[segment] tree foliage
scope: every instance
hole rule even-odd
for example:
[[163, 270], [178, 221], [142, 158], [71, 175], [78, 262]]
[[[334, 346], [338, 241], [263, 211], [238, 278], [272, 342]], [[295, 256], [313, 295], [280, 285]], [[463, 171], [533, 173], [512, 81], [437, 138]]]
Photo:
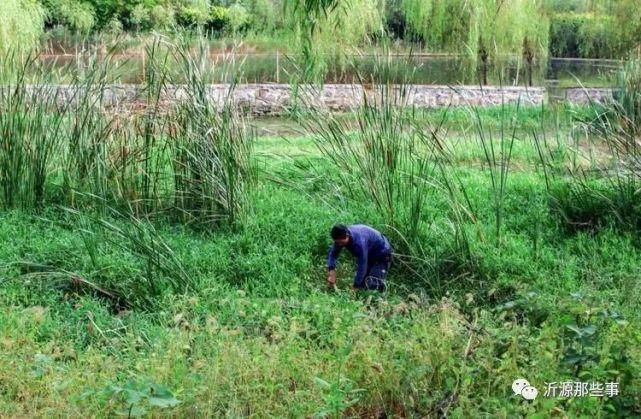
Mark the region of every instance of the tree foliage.
[[547, 0], [545, 4], [546, 12], [550, 17], [551, 21], [550, 34], [550, 53], [555, 56], [590, 58], [621, 58], [627, 56], [641, 45], [641, 10], [638, 0], [568, 0]]
[[51, 27], [57, 25], [65, 25], [75, 32], [84, 33], [88, 32], [95, 26], [95, 10], [87, 3], [80, 2], [73, 0], [41, 0], [46, 12], [46, 26]]
[[220, 32], [236, 33], [240, 30], [251, 30], [257, 32], [269, 32], [283, 28], [282, 0], [38, 0], [46, 11], [48, 28], [61, 25], [74, 32], [83, 33], [91, 31], [105, 31], [116, 26], [133, 31], [162, 30], [173, 28], [205, 28]]
[[[29, 43], [41, 31], [42, 11], [45, 10], [45, 29], [61, 26], [72, 32], [84, 34], [106, 31], [136, 31], [198, 29], [215, 36], [236, 36], [257, 35], [287, 40], [287, 48], [296, 46], [307, 56], [335, 56], [352, 46], [363, 45], [372, 39], [379, 40], [384, 31], [386, 36], [418, 44], [427, 51], [461, 53], [472, 59], [491, 60], [499, 55], [508, 54], [538, 58], [546, 55], [597, 58], [618, 58], [627, 56], [641, 45], [641, 8], [636, 0], [234, 0], [2, 0], [0, 7], [3, 39], [14, 38]], [[20, 19], [20, 25], [8, 23]]]
[[491, 57], [502, 54], [519, 54], [525, 44], [530, 45], [536, 55], [545, 55], [547, 51], [549, 25], [540, 3], [536, 0], [480, 0], [473, 2], [462, 0], [445, 1], [441, 0], [403, 0], [403, 10], [410, 35], [424, 43], [428, 49], [463, 53], [473, 58], [481, 53]]
[[290, 0], [285, 6], [285, 13], [287, 17], [286, 25], [292, 28], [296, 44], [303, 54], [305, 67], [304, 77], [308, 79], [317, 79], [324, 74], [327, 68], [326, 63], [328, 59], [341, 61], [345, 53], [349, 53], [351, 48], [359, 45], [371, 39], [373, 35], [382, 33], [384, 29], [383, 5], [377, 0], [352, 0], [343, 2], [336, 0]]
[[10, 50], [28, 49], [36, 44], [43, 29], [44, 14], [42, 9], [38, 4], [31, 0], [2, 0], [0, 3], [0, 54]]

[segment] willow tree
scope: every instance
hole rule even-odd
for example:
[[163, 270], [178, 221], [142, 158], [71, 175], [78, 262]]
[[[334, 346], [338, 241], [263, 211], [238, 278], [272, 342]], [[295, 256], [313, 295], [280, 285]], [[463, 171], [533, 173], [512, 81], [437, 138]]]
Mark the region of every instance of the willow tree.
[[5, 53], [10, 50], [26, 50], [31, 48], [36, 45], [43, 30], [44, 18], [44, 14], [42, 8], [33, 0], [2, 0], [0, 3], [0, 53]]
[[415, 40], [419, 40], [428, 50], [435, 51], [460, 52], [467, 43], [469, 36], [469, 25], [473, 17], [474, 7], [468, 0], [403, 0], [402, 9], [408, 26], [408, 30]]
[[467, 54], [476, 62], [480, 61], [484, 71], [484, 82], [486, 82], [487, 68], [488, 61], [503, 55], [512, 55], [525, 60], [529, 74], [529, 81], [531, 85], [532, 68], [537, 60], [547, 56], [549, 33], [549, 20], [544, 12], [541, 2], [536, 0], [478, 0], [471, 15], [470, 28], [467, 49]]
[[424, 43], [431, 33], [429, 30], [432, 14], [432, 6], [433, 0], [404, 0], [401, 5], [401, 9], [407, 25], [407, 31], [412, 39], [420, 41]]
[[353, 48], [368, 42], [374, 34], [382, 32], [384, 20], [384, 5], [378, 0], [288, 0], [285, 4], [285, 12], [288, 17], [286, 25], [292, 28], [297, 49], [302, 50], [304, 61], [306, 78], [320, 80], [327, 71], [327, 60], [333, 60], [344, 64], [346, 54]]
[[489, 61], [501, 55], [511, 55], [522, 56], [532, 65], [537, 58], [547, 55], [549, 23], [540, 0], [403, 0], [403, 11], [410, 33], [423, 42], [427, 48], [433, 51], [444, 51], [462, 54], [469, 58], [473, 64], [480, 62], [486, 71]]

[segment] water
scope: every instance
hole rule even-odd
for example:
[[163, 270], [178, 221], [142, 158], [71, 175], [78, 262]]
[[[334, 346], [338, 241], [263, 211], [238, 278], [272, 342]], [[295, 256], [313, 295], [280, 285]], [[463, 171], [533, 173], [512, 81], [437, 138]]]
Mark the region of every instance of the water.
[[[403, 80], [415, 84], [438, 84], [445, 85], [468, 84], [476, 85], [481, 83], [483, 73], [478, 66], [471, 65], [463, 59], [450, 56], [415, 56], [411, 58], [400, 56], [392, 58], [391, 78], [397, 82]], [[621, 62], [613, 60], [585, 60], [552, 58], [542, 65], [535, 66], [532, 70], [532, 85], [560, 88], [574, 86], [607, 87], [613, 84], [617, 71], [621, 66]], [[300, 72], [292, 61], [282, 55], [268, 54], [235, 55], [234, 57], [213, 54], [211, 82], [222, 82], [232, 74], [240, 75], [240, 83], [288, 83]], [[348, 63], [328, 62], [325, 83], [349, 83], [358, 81], [359, 75], [367, 80], [371, 74], [381, 68], [374, 56], [351, 57]], [[488, 85], [527, 85], [529, 70], [516, 60], [503, 59], [490, 63], [487, 72]], [[141, 83], [144, 79], [144, 61], [139, 57], [115, 57], [114, 63], [121, 66], [116, 81], [122, 83]], [[42, 59], [58, 69], [63, 76], [67, 68], [82, 67], [83, 59], [78, 60], [74, 55], [51, 55]], [[180, 75], [180, 70], [176, 69], [175, 74]]]

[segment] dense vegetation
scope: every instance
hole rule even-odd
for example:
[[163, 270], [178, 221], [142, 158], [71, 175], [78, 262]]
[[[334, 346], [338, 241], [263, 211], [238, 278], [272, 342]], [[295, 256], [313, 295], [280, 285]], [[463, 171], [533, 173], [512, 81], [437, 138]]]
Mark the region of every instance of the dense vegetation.
[[0, 53], [5, 53], [10, 50], [25, 47], [31, 47], [37, 43], [41, 34], [44, 16], [43, 11], [35, 2], [25, 2], [21, 0], [8, 0], [0, 3]]
[[594, 58], [621, 58], [634, 49], [638, 55], [639, 42], [641, 34], [641, 11], [636, 2], [626, 1], [593, 1], [589, 2], [573, 1], [554, 2], [554, 7], [558, 12], [552, 16], [550, 31], [550, 53], [554, 56]]
[[[621, 58], [633, 53], [641, 40], [641, 12], [635, 0], [579, 0], [567, 1], [551, 0], [469, 1], [411, 0], [390, 0], [383, 3], [371, 0], [356, 0], [347, 2], [327, 2], [329, 15], [322, 13], [314, 18], [319, 29], [314, 45], [322, 45], [321, 53], [346, 47], [375, 43], [388, 38], [419, 46], [428, 51], [463, 53], [480, 60], [498, 54], [512, 54], [538, 57], [545, 56], [603, 58]], [[29, 40], [40, 30], [45, 29], [55, 36], [65, 33], [73, 33], [84, 36], [106, 33], [190, 30], [201, 30], [215, 38], [226, 37], [272, 40], [282, 49], [296, 45], [307, 24], [299, 14], [313, 9], [315, 1], [249, 0], [230, 1], [192, 0], [9, 0], [2, 4], [3, 29], [0, 33], [0, 42], [6, 45], [9, 33], [16, 32], [13, 37]]]
[[[283, 120], [265, 121], [247, 116], [229, 100], [213, 104], [206, 95], [212, 80], [229, 80], [229, 99], [238, 78], [233, 66], [215, 67], [203, 31], [213, 37], [284, 40], [306, 53], [291, 77], [295, 81], [308, 70], [323, 71], [322, 55], [371, 42], [389, 47], [389, 37], [430, 50], [463, 53], [483, 66], [500, 54], [512, 53], [531, 64], [555, 49], [568, 56], [628, 56], [640, 39], [634, 1], [468, 1], [408, 0], [398, 2], [311, 0], [297, 4], [255, 0], [213, 4], [207, 0], [7, 0], [0, 2], [0, 360], [0, 416], [351, 417], [632, 417], [641, 415], [641, 283], [638, 275], [641, 264], [641, 63], [631, 60], [622, 68], [612, 100], [580, 107], [561, 104], [423, 110], [407, 105], [410, 67], [388, 56], [377, 56], [360, 83], [374, 98], [348, 114], [332, 114], [307, 102], [316, 87], [296, 84], [298, 96]], [[108, 33], [162, 31], [171, 37], [148, 36], [139, 46], [144, 72], [142, 98], [133, 108], [104, 108], [104, 87], [116, 82], [124, 70], [108, 37], [98, 40], [109, 48], [89, 48], [62, 72], [69, 89], [64, 97], [57, 88], [62, 75], [32, 50], [45, 32], [54, 38], [63, 33], [94, 40]], [[391, 239], [395, 254], [387, 293], [350, 293], [352, 261], [341, 259], [338, 292], [327, 291], [325, 282], [329, 227], [336, 222], [373, 224]], [[619, 383], [619, 394], [601, 397], [548, 397], [543, 394], [549, 382]], [[538, 388], [539, 397], [531, 402], [511, 393], [514, 379], [525, 378]], [[182, 100], [166, 104], [161, 93], [170, 85], [183, 85]], [[282, 135], [273, 132], [274, 123], [286, 125]]]
[[[354, 417], [499, 416], [633, 416], [641, 413], [639, 284], [641, 214], [638, 134], [641, 130], [639, 65], [631, 62], [621, 74], [620, 88], [613, 103], [580, 108], [500, 106], [494, 108], [423, 111], [407, 107], [405, 91], [388, 85], [396, 64], [382, 59], [371, 75], [380, 85], [374, 91], [379, 97], [347, 115], [330, 114], [302, 103], [292, 108], [288, 124], [299, 128], [296, 137], [258, 135], [261, 121], [246, 119], [229, 103], [211, 104], [204, 95], [212, 68], [205, 49], [159, 39], [146, 46], [147, 73], [144, 99], [138, 108], [113, 112], [98, 108], [101, 89], [116, 74], [111, 55], [89, 57], [90, 68], [68, 68], [74, 96], [61, 101], [47, 66], [34, 59], [25, 63], [11, 54], [3, 57], [4, 78], [13, 88], [0, 90], [0, 319], [0, 416], [111, 415]], [[347, 292], [352, 266], [347, 258], [339, 268], [339, 292], [326, 292], [324, 260], [329, 243], [328, 228], [335, 222], [366, 222], [384, 231], [393, 242], [396, 256], [387, 294]], [[619, 382], [620, 394], [612, 397], [543, 397], [546, 381]], [[167, 105], [158, 99], [164, 85], [177, 82], [165, 63], [170, 59], [180, 66], [187, 100]], [[512, 395], [511, 382], [523, 376], [540, 390], [534, 402]]]

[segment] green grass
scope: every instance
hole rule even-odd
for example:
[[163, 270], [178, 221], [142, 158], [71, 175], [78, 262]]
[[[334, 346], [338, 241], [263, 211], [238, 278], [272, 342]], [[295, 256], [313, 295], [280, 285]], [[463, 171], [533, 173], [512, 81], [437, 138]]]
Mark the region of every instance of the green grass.
[[[354, 113], [337, 115], [314, 110], [292, 114], [288, 120], [248, 120], [229, 107], [215, 108], [204, 95], [212, 72], [202, 47], [194, 52], [181, 45], [162, 47], [159, 39], [150, 48], [144, 113], [96, 113], [90, 94], [79, 92], [76, 105], [59, 107], [53, 100], [32, 102], [22, 84], [0, 96], [5, 113], [0, 116], [0, 243], [0, 416], [125, 416], [434, 417], [447, 414], [457, 417], [633, 416], [639, 414], [641, 347], [638, 268], [640, 264], [638, 172], [614, 171], [635, 155], [616, 147], [619, 133], [594, 129], [590, 122], [602, 107], [508, 107], [424, 111], [396, 108], [398, 98], [383, 85], [381, 103], [370, 102]], [[328, 231], [335, 222], [371, 224], [390, 236], [396, 254], [387, 294], [349, 292], [354, 262], [345, 256], [339, 266], [339, 292], [330, 293], [325, 286]], [[545, 383], [562, 381], [620, 382], [621, 394], [613, 398], [545, 399]], [[183, 66], [188, 101], [166, 109], [158, 100], [159, 90], [175, 76], [162, 65], [170, 58]], [[113, 74], [108, 61], [73, 75], [77, 87], [107, 84]], [[510, 394], [513, 379], [527, 377], [540, 391], [533, 403]], [[377, 76], [388, 77], [386, 63], [381, 63]], [[25, 69], [6, 75], [20, 81]]]
[[[240, 229], [194, 230], [166, 219], [156, 221], [146, 243], [165, 243], [192, 282], [182, 291], [166, 286], [154, 297], [156, 305], [124, 308], [91, 286], [71, 280], [72, 274], [108, 291], [128, 296], [122, 284], [135, 284], [147, 277], [144, 253], [121, 235], [87, 244], [83, 231], [94, 231], [89, 220], [49, 206], [36, 216], [21, 210], [0, 213], [0, 416], [19, 416], [147, 414], [176, 416], [376, 417], [385, 414], [397, 417], [451, 415], [455, 417], [553, 415], [602, 417], [639, 414], [641, 346], [638, 268], [641, 258], [636, 235], [609, 225], [599, 231], [568, 234], [550, 211], [543, 172], [537, 168], [537, 151], [531, 141], [516, 139], [503, 199], [500, 247], [495, 244], [495, 198], [488, 170], [483, 168], [484, 152], [473, 131], [455, 130], [446, 138], [453, 143], [453, 169], [464, 184], [478, 223], [465, 225], [476, 263], [463, 272], [445, 256], [449, 247], [441, 239], [453, 233], [445, 215], [449, 202], [438, 194], [425, 203], [426, 216], [442, 234], [430, 235], [423, 245], [437, 268], [431, 281], [441, 281], [446, 295], [433, 294], [430, 287], [409, 283], [401, 271], [392, 269], [389, 294], [349, 294], [352, 262], [346, 257], [339, 269], [339, 293], [326, 293], [324, 259], [329, 243], [328, 231], [333, 222], [366, 222], [382, 228], [387, 219], [366, 199], [352, 199], [331, 184], [333, 166], [317, 152], [312, 138], [260, 138], [255, 146], [259, 181], [247, 193], [249, 213]], [[545, 381], [619, 381], [622, 394], [613, 398], [542, 398]], [[540, 390], [535, 403], [512, 396], [511, 382], [524, 376]], [[131, 219], [101, 214], [99, 220], [131, 233]], [[162, 280], [176, 267], [153, 271]], [[310, 161], [315, 162], [316, 173], [304, 170]], [[480, 115], [491, 122], [494, 109]]]

